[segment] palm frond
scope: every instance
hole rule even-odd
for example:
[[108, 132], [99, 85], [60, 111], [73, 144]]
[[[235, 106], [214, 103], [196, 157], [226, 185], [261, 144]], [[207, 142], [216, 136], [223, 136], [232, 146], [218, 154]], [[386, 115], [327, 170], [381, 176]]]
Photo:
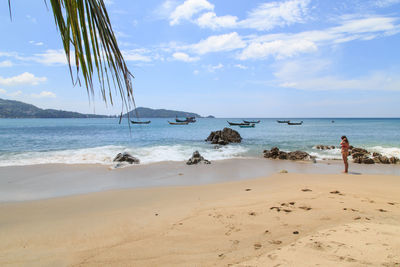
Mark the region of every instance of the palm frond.
[[[103, 0], [49, 0], [50, 2], [56, 25], [60, 33], [70, 72], [73, 84], [81, 84], [80, 79], [80, 73], [83, 78], [89, 97], [93, 97], [95, 93], [95, 86], [93, 82], [94, 76], [97, 76], [102, 97], [105, 103], [113, 104], [112, 86], [118, 92], [127, 111], [132, 103], [135, 108], [132, 85], [132, 80], [133, 76], [127, 67], [117, 43], [106, 8]], [[76, 72], [75, 79], [73, 69], [75, 68]], [[75, 67], [71, 59], [74, 58]]]

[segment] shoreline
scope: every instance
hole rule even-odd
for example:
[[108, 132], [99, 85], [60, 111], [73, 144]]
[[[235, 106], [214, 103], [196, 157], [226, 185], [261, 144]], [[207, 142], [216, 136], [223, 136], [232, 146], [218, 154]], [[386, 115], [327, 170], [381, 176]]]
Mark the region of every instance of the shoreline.
[[205, 266], [273, 266], [278, 265], [307, 266], [320, 264], [324, 266], [355, 265], [374, 265], [397, 266], [400, 262], [400, 255], [395, 252], [400, 250], [400, 198], [398, 191], [400, 180], [398, 176], [382, 175], [306, 174], [281, 173], [262, 178], [191, 186], [173, 186], [114, 190], [41, 200], [7, 203], [0, 203], [0, 265], [11, 266], [29, 265], [34, 266], [52, 265], [64, 266], [134, 265], [141, 266], [190, 266], [194, 264]]
[[[185, 186], [211, 184], [244, 180], [270, 176], [285, 170], [290, 173], [309, 174], [340, 174], [344, 165], [339, 161], [326, 161], [314, 163], [310, 162], [300, 162], [268, 159], [262, 158], [216, 160], [209, 165], [202, 164], [189, 166], [182, 162], [163, 162], [139, 165], [130, 165], [123, 168], [111, 169], [107, 166], [96, 164], [50, 164], [23, 166], [0, 167], [0, 202], [28, 201], [51, 198], [129, 188], [144, 188], [174, 186]], [[400, 165], [370, 165], [350, 164], [350, 175], [373, 174], [393, 175], [400, 176]]]

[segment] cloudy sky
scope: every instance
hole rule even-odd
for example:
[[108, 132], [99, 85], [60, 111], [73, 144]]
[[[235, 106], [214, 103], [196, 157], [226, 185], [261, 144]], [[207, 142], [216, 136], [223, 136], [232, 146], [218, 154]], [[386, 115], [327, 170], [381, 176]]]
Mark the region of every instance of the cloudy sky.
[[[128, 65], [135, 77], [134, 84], [135, 97], [138, 106], [184, 110], [206, 115], [212, 114], [218, 117], [400, 117], [400, 0], [341, 0], [231, 1], [192, 0], [180, 1], [155, 1], [107, 0], [106, 3], [114, 30]], [[0, 98], [19, 100], [45, 108], [52, 108], [99, 114], [118, 114], [122, 107], [118, 100], [114, 106], [107, 106], [102, 102], [98, 93], [89, 101], [85, 88], [72, 85], [61, 43], [51, 12], [42, 1], [12, 0], [13, 18], [11, 22], [8, 11], [8, 1], [0, 1], [0, 29], [2, 36], [0, 43]]]

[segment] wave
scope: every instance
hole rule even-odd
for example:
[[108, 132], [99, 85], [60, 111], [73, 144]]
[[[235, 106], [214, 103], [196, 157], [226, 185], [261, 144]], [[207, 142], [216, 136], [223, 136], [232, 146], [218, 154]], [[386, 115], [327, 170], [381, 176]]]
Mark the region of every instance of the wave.
[[[337, 148], [329, 150], [318, 150], [314, 148], [311, 152], [310, 150], [310, 155], [315, 156], [317, 160], [331, 160], [342, 159], [341, 153], [341, 149]], [[369, 146], [364, 147], [360, 147], [364, 148], [370, 152], [376, 152], [388, 157], [395, 157], [400, 158], [400, 148], [396, 147]]]
[[110, 165], [114, 164], [112, 160], [119, 152], [127, 152], [140, 159], [141, 164], [146, 164], [165, 161], [185, 161], [189, 159], [194, 151], [198, 150], [202, 156], [209, 160], [219, 160], [242, 157], [246, 156], [248, 149], [240, 145], [228, 145], [217, 149], [209, 147], [182, 145], [169, 145], [171, 146], [159, 145], [161, 146], [141, 147], [137, 148], [120, 146], [105, 146], [90, 148], [67, 150], [40, 152], [11, 153], [0, 155], [0, 167], [9, 166], [38, 165], [36, 164], [95, 164]]

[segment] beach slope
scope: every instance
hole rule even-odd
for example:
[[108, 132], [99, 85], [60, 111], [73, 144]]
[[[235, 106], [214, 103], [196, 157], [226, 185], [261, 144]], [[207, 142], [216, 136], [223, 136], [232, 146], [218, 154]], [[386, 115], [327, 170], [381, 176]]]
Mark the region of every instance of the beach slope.
[[226, 183], [180, 187], [166, 187], [118, 190], [43, 200], [0, 204], [0, 266], [223, 266], [311, 266], [319, 264], [323, 266], [400, 266], [400, 180], [399, 176], [377, 175], [336, 175], [279, 173], [270, 177]]

